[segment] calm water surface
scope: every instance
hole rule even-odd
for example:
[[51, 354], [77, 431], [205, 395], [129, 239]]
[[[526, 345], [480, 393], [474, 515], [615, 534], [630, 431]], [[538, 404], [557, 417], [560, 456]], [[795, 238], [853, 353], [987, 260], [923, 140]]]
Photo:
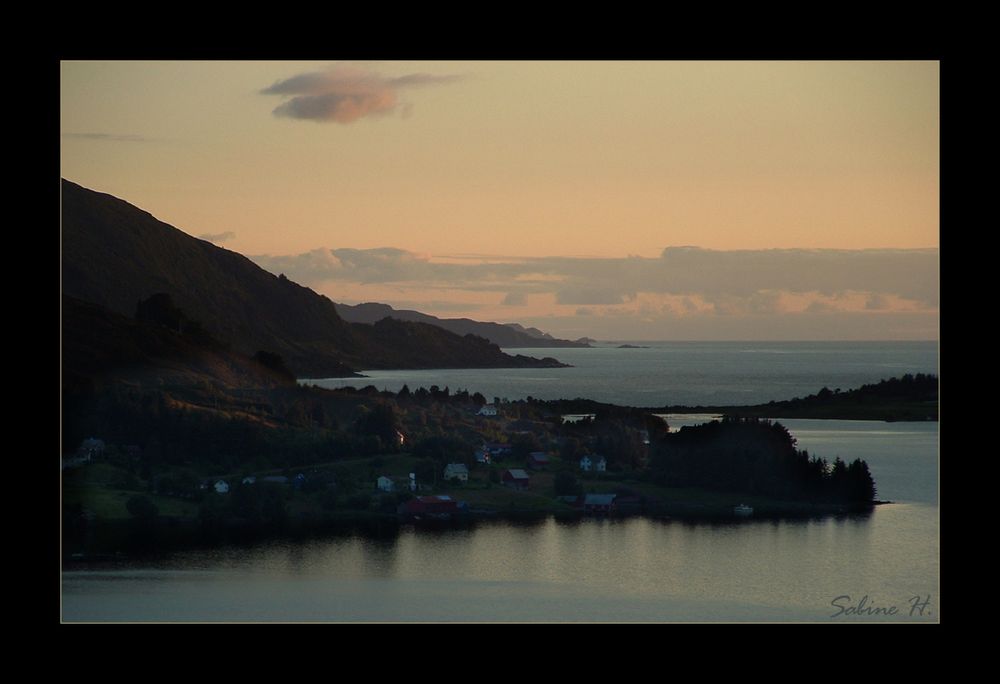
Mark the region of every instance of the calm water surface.
[[550, 349], [511, 349], [506, 351], [537, 357], [552, 356], [574, 367], [547, 369], [452, 369], [448, 370], [364, 371], [367, 378], [309, 379], [302, 382], [328, 387], [371, 385], [396, 392], [405, 384], [412, 390], [433, 385], [482, 393], [489, 401], [496, 397], [514, 400], [532, 396], [539, 399], [582, 398], [634, 406], [699, 405], [744, 405], [791, 399], [815, 393], [822, 387], [848, 389], [907, 373], [938, 373], [938, 344], [934, 342], [640, 342], [649, 348], [623, 349], [612, 347]]
[[[937, 620], [940, 615], [936, 424], [785, 420], [802, 447], [824, 457], [859, 456], [868, 460], [882, 497], [897, 503], [879, 507], [869, 516], [797, 521], [748, 521], [729, 524], [697, 524], [639, 519], [559, 523], [552, 519], [533, 525], [481, 524], [471, 530], [429, 532], [405, 527], [396, 539], [376, 540], [358, 536], [183, 553], [158, 562], [74, 570], [63, 575], [63, 618], [68, 621], [296, 621], [569, 622]], [[901, 615], [831, 616], [839, 610], [830, 603], [838, 596], [851, 596], [839, 605], [856, 605], [866, 595], [868, 606], [897, 607]], [[914, 596], [932, 598], [923, 616], [909, 613]]]

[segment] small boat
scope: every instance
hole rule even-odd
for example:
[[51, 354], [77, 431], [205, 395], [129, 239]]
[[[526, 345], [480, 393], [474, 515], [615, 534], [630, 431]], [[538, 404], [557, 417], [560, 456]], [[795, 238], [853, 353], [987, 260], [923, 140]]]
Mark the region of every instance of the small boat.
[[753, 508], [742, 503], [734, 507], [733, 511], [736, 516], [747, 517], [753, 514]]

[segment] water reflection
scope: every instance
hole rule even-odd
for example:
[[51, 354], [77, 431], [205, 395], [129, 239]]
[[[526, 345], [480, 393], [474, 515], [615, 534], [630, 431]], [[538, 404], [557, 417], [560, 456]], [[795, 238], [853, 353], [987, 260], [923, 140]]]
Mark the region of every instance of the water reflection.
[[372, 539], [354, 536], [180, 554], [154, 567], [127, 572], [68, 572], [64, 578], [64, 615], [67, 620], [144, 620], [503, 621], [698, 621], [718, 619], [825, 619], [829, 601], [837, 595], [861, 593], [890, 597], [903, 592], [937, 592], [937, 539], [927, 535], [936, 523], [935, 507], [913, 505], [896, 511], [878, 510], [868, 517], [693, 524], [645, 519], [561, 521], [550, 519], [526, 526], [484, 522], [473, 529], [433, 530], [403, 528], [396, 539]]

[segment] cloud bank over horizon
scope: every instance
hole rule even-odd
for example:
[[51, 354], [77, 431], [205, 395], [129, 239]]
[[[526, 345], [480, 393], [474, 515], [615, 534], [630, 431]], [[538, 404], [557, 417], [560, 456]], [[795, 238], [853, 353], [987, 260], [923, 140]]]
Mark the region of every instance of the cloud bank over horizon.
[[811, 339], [928, 339], [937, 337], [939, 297], [939, 250], [935, 248], [847, 250], [817, 249], [712, 250], [693, 247], [667, 247], [659, 257], [595, 258], [565, 257], [510, 258], [470, 257], [437, 258], [390, 247], [374, 249], [319, 249], [294, 256], [251, 256], [258, 265], [322, 292], [334, 300], [352, 304], [361, 301], [402, 302], [428, 313], [475, 313], [480, 320], [510, 320], [555, 329], [548, 332], [593, 337], [620, 330], [637, 339], [665, 339], [687, 332], [747, 339], [790, 334]]

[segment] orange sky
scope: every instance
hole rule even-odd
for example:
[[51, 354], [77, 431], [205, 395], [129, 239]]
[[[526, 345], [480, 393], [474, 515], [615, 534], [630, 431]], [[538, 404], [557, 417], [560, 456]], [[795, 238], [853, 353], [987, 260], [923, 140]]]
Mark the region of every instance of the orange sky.
[[[713, 250], [935, 248], [939, 245], [939, 66], [934, 62], [527, 62], [334, 62], [63, 62], [61, 72], [62, 175], [76, 183], [126, 199], [172, 225], [249, 256], [275, 258], [318, 250], [394, 248], [437, 261], [453, 256], [658, 258], [666, 247], [692, 245]], [[435, 302], [439, 316], [450, 310], [514, 320], [571, 314], [537, 295], [512, 297], [501, 285], [489, 295], [422, 281], [375, 285], [318, 278], [307, 283], [339, 301]], [[910, 305], [888, 296], [889, 309], [901, 312]], [[783, 295], [782, 307], [792, 314], [794, 297]]]

